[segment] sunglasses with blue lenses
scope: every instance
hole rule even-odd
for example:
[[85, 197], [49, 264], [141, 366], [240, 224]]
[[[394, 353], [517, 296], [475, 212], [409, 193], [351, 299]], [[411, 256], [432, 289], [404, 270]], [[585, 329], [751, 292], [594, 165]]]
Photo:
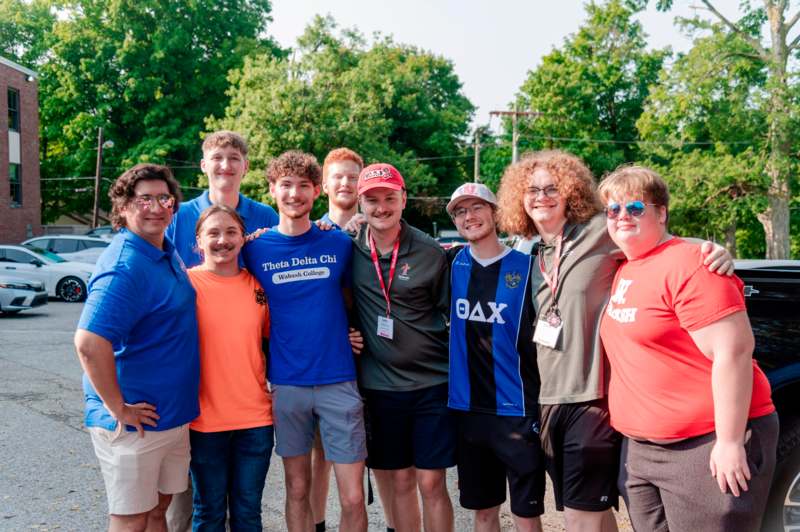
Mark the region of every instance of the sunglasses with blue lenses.
[[650, 203], [646, 203], [638, 200], [627, 202], [624, 206], [616, 202], [609, 203], [605, 209], [606, 215], [609, 219], [615, 219], [619, 217], [623, 209], [631, 216], [636, 218], [640, 217], [644, 214], [646, 206], [655, 206], [658, 204]]

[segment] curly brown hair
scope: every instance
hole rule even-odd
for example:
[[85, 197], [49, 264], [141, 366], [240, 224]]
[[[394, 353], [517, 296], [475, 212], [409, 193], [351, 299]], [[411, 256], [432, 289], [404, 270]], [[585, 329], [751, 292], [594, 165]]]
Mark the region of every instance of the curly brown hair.
[[135, 187], [139, 181], [162, 181], [166, 183], [170, 194], [176, 199], [173, 208], [173, 213], [177, 212], [182, 198], [179, 184], [168, 167], [155, 164], [141, 163], [132, 167], [119, 176], [110, 189], [108, 194], [112, 204], [112, 209], [110, 217], [113, 227], [117, 229], [126, 227], [126, 221], [122, 211], [135, 195]]
[[296, 177], [309, 179], [315, 186], [319, 186], [321, 183], [322, 172], [317, 160], [313, 155], [297, 150], [290, 150], [271, 160], [266, 171], [266, 175], [268, 182], [272, 184], [282, 177], [291, 175]]
[[526, 212], [523, 199], [531, 176], [538, 167], [550, 173], [554, 180], [561, 197], [565, 199], [566, 207], [565, 214], [569, 223], [585, 223], [603, 209], [597, 194], [595, 181], [589, 168], [576, 156], [560, 150], [546, 150], [526, 153], [522, 156], [521, 160], [508, 166], [503, 175], [498, 192], [498, 221], [501, 230], [509, 234], [521, 235], [528, 238], [538, 234], [534, 223]]

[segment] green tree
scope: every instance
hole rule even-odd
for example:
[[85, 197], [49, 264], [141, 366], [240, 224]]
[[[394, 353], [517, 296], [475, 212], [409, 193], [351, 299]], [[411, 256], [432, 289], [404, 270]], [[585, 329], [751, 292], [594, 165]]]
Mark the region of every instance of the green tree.
[[626, 1], [610, 0], [601, 4], [592, 1], [586, 5], [587, 19], [574, 35], [567, 37], [561, 47], [544, 56], [540, 65], [529, 72], [513, 105], [520, 110], [531, 110], [543, 113], [538, 118], [520, 121], [521, 150], [551, 147], [565, 149], [582, 157], [598, 176], [621, 164], [638, 159], [636, 121], [639, 117], [651, 86], [656, 81], [664, 59], [670, 54], [668, 50], [648, 51], [645, 32], [635, 17], [637, 10]]
[[[461, 84], [450, 61], [410, 46], [398, 44], [388, 37], [378, 36], [370, 47], [356, 30], [339, 31], [332, 18], [317, 17], [300, 38], [290, 58], [277, 58], [263, 54], [253, 54], [243, 66], [230, 74], [229, 104], [221, 117], [211, 116], [207, 121], [207, 129], [228, 128], [239, 130], [248, 137], [251, 147], [251, 168], [244, 185], [248, 193], [267, 201], [268, 193], [263, 172], [270, 159], [288, 149], [302, 149], [322, 159], [330, 149], [346, 145], [357, 150], [367, 162], [385, 161], [394, 164], [404, 176], [411, 196], [447, 194], [467, 177], [464, 145], [473, 106], [461, 91]], [[425, 206], [424, 202], [415, 202], [417, 214], [438, 212], [442, 205]]]
[[[269, 0], [121, 0], [113, 2], [98, 0], [50, 1], [50, 14], [57, 8], [59, 17], [47, 30], [33, 36], [19, 55], [31, 58], [40, 75], [40, 104], [42, 148], [42, 173], [43, 177], [85, 176], [94, 174], [96, 128], [104, 126], [106, 137], [114, 140], [115, 147], [106, 152], [106, 175], [112, 177], [139, 160], [165, 163], [178, 167], [178, 174], [184, 182], [194, 181], [197, 169], [181, 172], [181, 167], [196, 165], [205, 116], [222, 112], [228, 102], [226, 73], [242, 65], [245, 56], [257, 52], [270, 56], [281, 52], [265, 34], [271, 8]], [[91, 189], [76, 196], [74, 182], [43, 187], [44, 219], [52, 219], [63, 212], [88, 212], [92, 201]], [[0, 27], [24, 27], [23, 23], [1, 13]], [[30, 5], [43, 10], [46, 3], [40, 0]]]
[[[766, 241], [766, 257], [774, 259], [788, 258], [790, 253], [790, 204], [795, 183], [794, 173], [797, 165], [794, 142], [796, 130], [794, 126], [796, 79], [789, 67], [789, 57], [798, 53], [800, 45], [800, 35], [790, 39], [789, 34], [800, 18], [800, 10], [792, 14], [789, 0], [762, 0], [760, 7], [754, 7], [749, 0], [743, 0], [740, 4], [741, 18], [737, 21], [731, 20], [722, 14], [710, 0], [700, 0], [708, 12], [731, 33], [746, 43], [747, 50], [739, 53], [743, 57], [747, 57], [752, 61], [766, 66], [767, 78], [765, 87], [766, 97], [761, 109], [767, 115], [767, 129], [764, 136], [767, 147], [767, 158], [764, 172], [768, 179], [766, 203], [756, 216], [763, 227]], [[656, 3], [660, 9], [670, 9], [673, 0], [660, 0]], [[762, 29], [765, 25], [768, 29], [769, 45], [762, 44]], [[690, 22], [697, 27], [707, 27], [707, 22], [699, 17]]]
[[767, 115], [761, 110], [766, 96], [767, 73], [763, 63], [753, 62], [747, 55], [749, 46], [741, 38], [727, 33], [718, 25], [710, 28], [712, 34], [695, 38], [692, 49], [663, 70], [658, 84], [653, 88], [637, 125], [641, 136], [642, 155], [661, 170], [672, 190], [671, 228], [679, 234], [701, 235], [723, 240], [731, 253], [746, 256], [764, 256], [764, 233], [754, 213], [766, 208], [766, 193], [769, 184], [764, 172], [766, 163], [764, 138], [767, 127]]
[[0, 54], [21, 64], [32, 66], [38, 63], [47, 51], [47, 37], [56, 19], [56, 4], [51, 0], [0, 0]]

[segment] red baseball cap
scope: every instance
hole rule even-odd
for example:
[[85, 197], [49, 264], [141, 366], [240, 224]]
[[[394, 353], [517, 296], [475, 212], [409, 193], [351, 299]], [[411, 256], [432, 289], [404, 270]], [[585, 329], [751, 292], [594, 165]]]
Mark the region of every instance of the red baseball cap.
[[405, 190], [405, 185], [403, 177], [395, 167], [387, 163], [377, 163], [365, 167], [361, 172], [358, 180], [357, 191], [359, 195], [369, 190], [377, 188], [387, 188], [393, 190]]

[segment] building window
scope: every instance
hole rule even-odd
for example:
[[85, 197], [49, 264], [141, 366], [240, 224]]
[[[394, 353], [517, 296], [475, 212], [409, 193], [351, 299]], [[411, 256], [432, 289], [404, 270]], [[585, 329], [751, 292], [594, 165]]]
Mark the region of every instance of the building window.
[[10, 131], [19, 131], [20, 127], [20, 102], [19, 93], [16, 89], [8, 88], [8, 127]]
[[21, 167], [19, 164], [11, 163], [9, 170], [10, 192], [11, 204], [18, 206], [22, 204], [22, 184]]

